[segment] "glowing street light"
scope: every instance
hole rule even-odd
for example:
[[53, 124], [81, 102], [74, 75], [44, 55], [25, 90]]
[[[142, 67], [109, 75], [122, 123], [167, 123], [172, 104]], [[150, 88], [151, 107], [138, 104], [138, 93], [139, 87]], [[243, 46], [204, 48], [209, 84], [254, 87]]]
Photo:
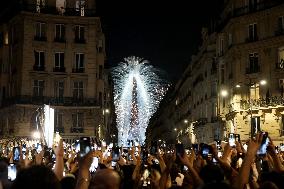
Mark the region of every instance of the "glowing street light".
[[177, 131], [177, 128], [174, 128], [174, 131]]
[[228, 96], [228, 91], [226, 90], [221, 90], [221, 96], [224, 97]]
[[105, 113], [109, 113], [109, 109], [105, 109]]
[[186, 123], [187, 125], [188, 122], [187, 118], [186, 120], [185, 118], [184, 123]]
[[260, 83], [260, 85], [266, 85], [267, 81], [265, 80], [261, 80]]
[[238, 84], [237, 83], [236, 88], [240, 88], [241, 86], [242, 85]]

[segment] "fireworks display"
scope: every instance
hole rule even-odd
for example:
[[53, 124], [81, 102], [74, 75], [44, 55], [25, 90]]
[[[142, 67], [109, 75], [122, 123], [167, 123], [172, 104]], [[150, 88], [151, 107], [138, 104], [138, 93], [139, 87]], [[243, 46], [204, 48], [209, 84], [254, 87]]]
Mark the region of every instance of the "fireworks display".
[[145, 133], [150, 119], [157, 109], [160, 102], [168, 89], [168, 85], [166, 81], [160, 78], [159, 70], [150, 65], [148, 61], [141, 58], [131, 56], [133, 57], [124, 58], [124, 62], [119, 63], [118, 66], [113, 69], [112, 73], [114, 84], [114, 96], [115, 112], [117, 116], [118, 140], [118, 144], [121, 145], [126, 144], [128, 140], [136, 141], [141, 144], [143, 144], [145, 139]]

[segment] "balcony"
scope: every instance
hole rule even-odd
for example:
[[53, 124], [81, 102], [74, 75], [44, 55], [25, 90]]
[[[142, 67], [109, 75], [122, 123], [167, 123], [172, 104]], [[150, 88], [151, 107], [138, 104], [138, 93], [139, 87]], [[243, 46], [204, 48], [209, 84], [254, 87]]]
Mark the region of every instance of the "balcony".
[[279, 28], [279, 29], [275, 31], [275, 36], [277, 36], [284, 35], [284, 29], [283, 28]]
[[[74, 8], [70, 8], [58, 9], [54, 6], [41, 6], [39, 7], [35, 4], [20, 4], [18, 7], [18, 9], [25, 11], [36, 13], [51, 14], [57, 15], [72, 16], [81, 16], [81, 11], [77, 10]], [[84, 16], [87, 17], [95, 17], [96, 15], [95, 9], [84, 9]]]
[[84, 133], [84, 128], [82, 127], [71, 127], [70, 132], [73, 133]]
[[45, 67], [42, 65], [34, 65], [33, 68], [34, 71], [45, 71]]
[[279, 70], [279, 69], [284, 71], [284, 60], [279, 61], [281, 62], [277, 62], [275, 68]]
[[247, 43], [255, 42], [258, 41], [258, 36], [250, 36], [252, 37], [248, 37], [246, 40]]
[[61, 98], [56, 97], [36, 96], [27, 96], [21, 95], [23, 96], [18, 96], [12, 97], [5, 99], [6, 100], [2, 102], [2, 107], [4, 107], [16, 104], [29, 104], [38, 105], [49, 104], [55, 106], [59, 105], [66, 106], [100, 106], [95, 98], [89, 98], [75, 99], [72, 97], [59, 97]]
[[45, 36], [34, 36], [34, 40], [37, 41], [47, 41], [47, 37]]
[[251, 106], [253, 109], [257, 109], [262, 107], [265, 108], [269, 107], [270, 106], [274, 107], [279, 106], [284, 106], [284, 98], [280, 96], [272, 96], [274, 97], [269, 97], [264, 99], [264, 98], [257, 99], [245, 100], [241, 100], [240, 103], [240, 108], [245, 110], [246, 109], [250, 109]]
[[64, 127], [60, 126], [61, 127], [55, 127], [54, 130], [55, 132], [64, 133]]
[[54, 67], [53, 70], [53, 72], [65, 72], [66, 68], [65, 70], [65, 67]]
[[85, 71], [85, 69], [83, 68], [73, 68], [72, 71], [72, 73], [84, 73]]
[[248, 74], [252, 74], [260, 72], [260, 67], [258, 64], [256, 67], [250, 68], [246, 68], [246, 72], [244, 73]]
[[83, 38], [84, 39], [80, 38], [75, 38], [74, 41], [74, 43], [85, 44], [86, 42], [87, 41]]
[[54, 37], [54, 42], [62, 43], [66, 43], [66, 41], [65, 37], [56, 37], [55, 39]]

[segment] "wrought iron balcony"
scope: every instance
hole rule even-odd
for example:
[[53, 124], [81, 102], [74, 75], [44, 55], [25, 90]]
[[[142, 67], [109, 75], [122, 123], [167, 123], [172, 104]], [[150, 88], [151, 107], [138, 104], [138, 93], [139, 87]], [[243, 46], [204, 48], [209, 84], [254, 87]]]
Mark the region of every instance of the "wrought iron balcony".
[[251, 107], [253, 108], [257, 108], [273, 106], [284, 106], [284, 98], [280, 96], [272, 96], [274, 97], [256, 99], [246, 100], [241, 100], [240, 103], [240, 108], [243, 109], [250, 109]]
[[[46, 6], [48, 5], [43, 6], [39, 6], [35, 4], [21, 4], [16, 7], [20, 10], [30, 12], [36, 13], [51, 14], [57, 15], [72, 16], [81, 16], [81, 10], [79, 10], [75, 8], [66, 8], [58, 9], [57, 7], [53, 6]], [[96, 15], [95, 9], [84, 9], [84, 17], [95, 17]]]
[[54, 37], [54, 42], [65, 43], [66, 41], [65, 37], [56, 37], [55, 39]]
[[34, 36], [34, 40], [39, 41], [47, 41], [47, 37], [45, 36]]
[[53, 72], [65, 72], [66, 68], [65, 70], [65, 67], [54, 67], [53, 70]]
[[54, 130], [55, 132], [64, 133], [64, 127], [60, 126], [62, 127], [55, 127]]
[[72, 71], [72, 73], [84, 73], [85, 71], [85, 69], [83, 68], [73, 68]]
[[45, 67], [42, 65], [38, 66], [40, 65], [34, 65], [33, 68], [34, 71], [45, 71]]
[[73, 133], [84, 133], [84, 128], [82, 127], [71, 127], [70, 132]]
[[15, 104], [29, 104], [38, 105], [49, 104], [54, 106], [58, 105], [67, 106], [99, 106], [99, 105], [95, 98], [86, 98], [76, 99], [72, 97], [56, 97], [36, 96], [26, 96], [22, 95], [24, 96], [18, 96], [7, 98], [2, 103], [2, 107], [3, 107]]
[[260, 67], [258, 64], [256, 67], [252, 68], [246, 68], [246, 74], [251, 74], [260, 72]]
[[79, 43], [83, 44], [87, 42], [86, 41], [84, 38], [75, 38], [74, 41], [74, 43]]

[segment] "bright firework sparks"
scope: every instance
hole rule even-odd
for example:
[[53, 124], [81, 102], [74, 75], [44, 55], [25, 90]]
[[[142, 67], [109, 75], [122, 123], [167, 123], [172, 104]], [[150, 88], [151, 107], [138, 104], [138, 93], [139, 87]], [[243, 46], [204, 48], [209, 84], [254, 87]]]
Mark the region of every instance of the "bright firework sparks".
[[125, 62], [121, 62], [118, 66], [114, 68], [112, 72], [114, 84], [114, 97], [115, 111], [117, 116], [118, 140], [119, 145], [126, 144], [128, 140], [136, 141], [141, 144], [143, 144], [145, 139], [145, 133], [150, 119], [157, 109], [160, 102], [168, 89], [168, 84], [158, 76], [159, 70], [150, 65], [148, 61], [137, 57], [129, 57], [124, 59]]

